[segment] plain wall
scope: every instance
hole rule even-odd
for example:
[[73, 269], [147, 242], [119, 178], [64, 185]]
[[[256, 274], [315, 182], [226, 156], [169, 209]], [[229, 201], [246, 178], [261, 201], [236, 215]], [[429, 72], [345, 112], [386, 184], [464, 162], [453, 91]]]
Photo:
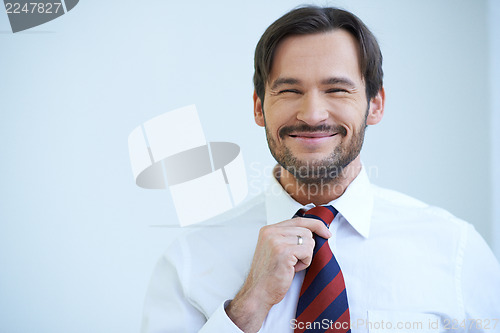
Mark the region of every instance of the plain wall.
[[495, 0], [488, 0], [488, 8], [490, 51], [490, 89], [491, 111], [491, 119], [490, 134], [492, 143], [491, 152], [492, 177], [491, 181], [492, 185], [492, 230], [493, 248], [497, 258], [500, 258], [500, 34], [498, 33], [500, 30], [500, 2]]
[[[196, 103], [208, 141], [228, 141], [240, 144], [246, 164], [250, 195], [256, 195], [262, 188], [273, 164], [262, 129], [253, 123], [252, 106], [253, 50], [261, 34], [272, 21], [302, 2], [257, 0], [249, 2], [221, 1], [84, 1], [58, 19], [23, 33], [11, 34], [5, 11], [0, 11], [0, 281], [0, 332], [135, 332], [139, 331], [143, 300], [154, 264], [173, 238], [180, 233], [169, 191], [144, 190], [135, 186], [130, 167], [127, 144], [128, 133], [143, 122], [172, 109]], [[387, 101], [385, 117], [380, 125], [369, 127], [362, 156], [374, 184], [399, 190], [431, 204], [440, 206], [473, 224], [490, 244], [500, 244], [499, 213], [493, 202], [499, 202], [498, 93], [498, 36], [493, 53], [488, 36], [493, 37], [499, 22], [498, 2], [482, 0], [354, 1], [319, 1], [315, 3], [342, 6], [360, 16], [378, 37], [383, 52]], [[490, 62], [495, 62], [495, 76], [490, 76]]]

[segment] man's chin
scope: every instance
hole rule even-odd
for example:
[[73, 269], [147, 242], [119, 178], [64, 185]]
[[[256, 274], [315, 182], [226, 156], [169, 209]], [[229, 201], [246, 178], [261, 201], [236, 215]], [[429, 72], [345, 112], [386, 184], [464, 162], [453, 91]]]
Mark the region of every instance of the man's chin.
[[304, 152], [294, 153], [293, 156], [294, 160], [296, 160], [298, 164], [303, 165], [318, 165], [328, 163], [326, 162], [332, 158], [332, 152], [331, 150], [327, 152], [318, 151], [316, 152]]
[[316, 184], [320, 185], [324, 184], [328, 184], [336, 181], [342, 172], [341, 168], [338, 169], [330, 164], [327, 168], [325, 165], [293, 166], [288, 166], [285, 168], [299, 183], [308, 184]]

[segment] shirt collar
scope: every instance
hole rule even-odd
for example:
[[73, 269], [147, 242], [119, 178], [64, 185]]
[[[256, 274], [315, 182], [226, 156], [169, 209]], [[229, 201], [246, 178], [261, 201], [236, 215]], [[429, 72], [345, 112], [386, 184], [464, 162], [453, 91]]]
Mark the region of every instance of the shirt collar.
[[[370, 225], [373, 208], [373, 193], [368, 176], [364, 167], [363, 167], [358, 175], [351, 183], [340, 197], [328, 203], [335, 207], [338, 211], [356, 231], [366, 238], [369, 236]], [[265, 193], [267, 224], [272, 224], [289, 219], [301, 208], [309, 209], [315, 206], [311, 203], [304, 206], [297, 202], [287, 193], [273, 175], [271, 181]]]

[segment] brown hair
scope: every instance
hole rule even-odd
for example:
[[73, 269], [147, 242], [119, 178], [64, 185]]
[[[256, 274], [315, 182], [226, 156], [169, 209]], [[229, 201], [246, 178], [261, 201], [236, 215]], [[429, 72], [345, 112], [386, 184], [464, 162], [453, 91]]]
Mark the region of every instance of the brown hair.
[[272, 66], [274, 52], [281, 41], [288, 36], [320, 33], [338, 29], [344, 29], [353, 35], [358, 42], [360, 54], [360, 68], [366, 87], [366, 93], [368, 100], [376, 96], [382, 87], [383, 82], [382, 55], [376, 38], [360, 19], [350, 12], [336, 8], [328, 7], [306, 6], [292, 10], [277, 20], [267, 28], [256, 46], [254, 62], [255, 73], [253, 78], [255, 91], [263, 103], [264, 99], [265, 88]]

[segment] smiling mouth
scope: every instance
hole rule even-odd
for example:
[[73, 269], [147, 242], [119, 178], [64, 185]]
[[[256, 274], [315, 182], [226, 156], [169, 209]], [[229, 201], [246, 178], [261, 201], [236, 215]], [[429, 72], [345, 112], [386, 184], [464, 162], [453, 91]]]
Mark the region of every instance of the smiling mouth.
[[290, 137], [297, 138], [315, 139], [320, 138], [326, 138], [335, 136], [338, 133], [331, 133], [317, 132], [314, 132], [310, 133], [295, 133], [289, 134]]

